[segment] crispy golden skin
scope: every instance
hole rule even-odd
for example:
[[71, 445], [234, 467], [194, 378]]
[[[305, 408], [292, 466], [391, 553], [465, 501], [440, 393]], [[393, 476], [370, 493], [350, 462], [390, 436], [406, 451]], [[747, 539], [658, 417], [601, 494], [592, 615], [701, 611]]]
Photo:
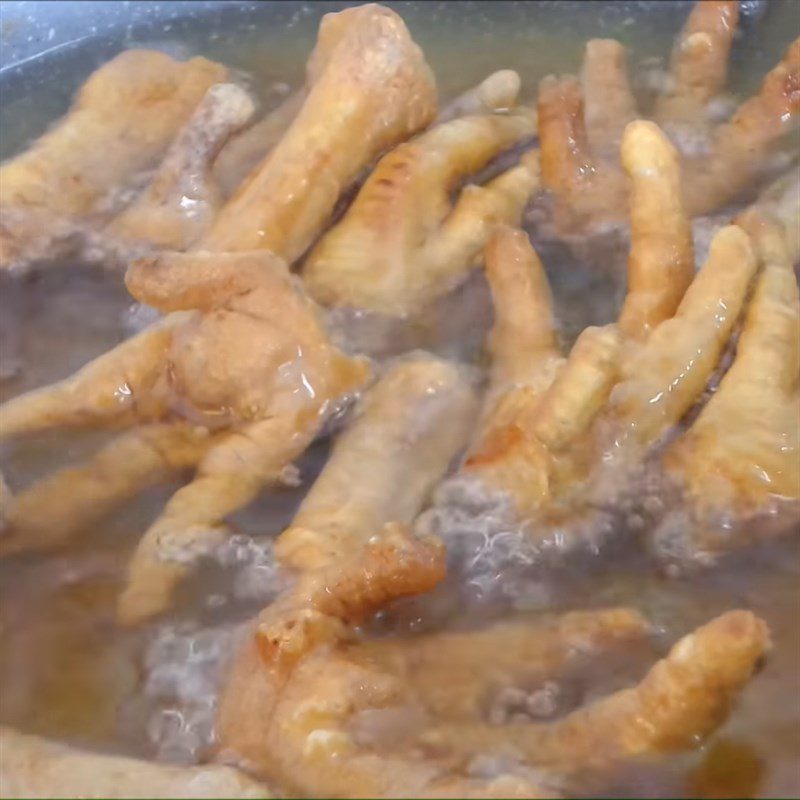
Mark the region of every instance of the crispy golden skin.
[[508, 114], [489, 114], [461, 117], [442, 123], [390, 152], [378, 164], [341, 221], [324, 236], [305, 261], [303, 281], [311, 295], [325, 306], [360, 308], [396, 317], [414, 314], [464, 280], [474, 266], [496, 222], [519, 223], [525, 205], [538, 184], [538, 161], [532, 152], [521, 163], [481, 186], [469, 184], [451, 209], [450, 194], [461, 178], [480, 169], [498, 154], [534, 132], [533, 115], [521, 109]]
[[312, 82], [303, 106], [278, 144], [270, 151], [223, 208], [201, 244], [202, 248], [215, 251], [267, 248], [291, 263], [307, 249], [328, 221], [340, 194], [378, 154], [427, 125], [436, 114], [436, 93], [433, 77], [419, 48], [414, 43], [401, 19], [391, 10], [375, 5], [367, 5], [324, 16], [320, 26], [318, 42], [308, 67]]
[[680, 486], [693, 519], [682, 527], [685, 553], [723, 551], [746, 541], [757, 532], [732, 534], [725, 515], [741, 520], [769, 511], [775, 499], [800, 500], [798, 394], [798, 291], [792, 263], [799, 255], [782, 222], [797, 221], [800, 206], [796, 180], [784, 179], [755, 206], [716, 234], [706, 263], [694, 278], [688, 220], [677, 195], [678, 165], [674, 150], [652, 122], [630, 122], [622, 140], [623, 161], [632, 183], [632, 238], [627, 295], [617, 325], [585, 329], [565, 361], [555, 347], [552, 303], [541, 266], [522, 232], [501, 231], [487, 248], [487, 273], [495, 300], [496, 320], [491, 342], [493, 359], [492, 387], [480, 430], [461, 471], [510, 498], [519, 521], [538, 521], [529, 534], [547, 538], [553, 523], [575, 522], [563, 541], [566, 550], [580, 543], [581, 519], [598, 501], [607, 504], [625, 492], [639, 465], [702, 397], [739, 321], [744, 319], [733, 365], [695, 422], [664, 453], [664, 467]]
[[[727, 122], [716, 125], [712, 106], [725, 85], [729, 54], [738, 19], [738, 3], [733, 0], [706, 0], [697, 3], [676, 43], [665, 92], [656, 101], [655, 120], [673, 140], [683, 155], [683, 203], [690, 216], [704, 215], [739, 199], [771, 169], [773, 155], [796, 125], [800, 102], [800, 40], [794, 41], [779, 64], [765, 78], [759, 93], [742, 104]], [[562, 234], [584, 234], [624, 220], [629, 200], [625, 182], [619, 163], [619, 143], [626, 124], [640, 116], [629, 84], [624, 47], [614, 40], [593, 40], [587, 43], [581, 78], [548, 76], [541, 82], [538, 107], [543, 183], [555, 197], [555, 224]]]
[[[167, 254], [135, 263], [127, 275], [128, 286], [135, 297], [168, 313], [165, 320], [96, 360], [69, 379], [11, 400], [0, 411], [0, 437], [7, 438], [47, 428], [70, 426], [141, 426], [110, 445], [85, 467], [66, 470], [22, 494], [10, 507], [3, 544], [10, 549], [48, 546], [63, 540], [93, 517], [168, 472], [197, 466], [196, 478], [172, 497], [164, 512], [144, 537], [132, 561], [129, 585], [121, 601], [121, 615], [132, 622], [165, 609], [174, 586], [189, 569], [193, 555], [224, 537], [223, 518], [252, 499], [265, 484], [280, 480], [284, 469], [304, 450], [341, 397], [360, 388], [368, 373], [364, 362], [346, 357], [330, 343], [314, 309], [280, 260], [264, 251], [234, 254]], [[67, 509], [73, 515], [55, 519], [44, 507]], [[108, 471], [112, 464], [115, 474], [99, 481], [100, 470]]]
[[119, 204], [113, 195], [142, 172], [156, 167], [174, 138], [212, 85], [227, 80], [227, 68], [200, 57], [181, 63], [158, 51], [133, 50], [122, 53], [92, 74], [80, 90], [68, 114], [24, 152], [0, 166], [0, 207], [3, 219], [0, 231], [0, 267], [8, 267], [56, 255], [67, 237], [74, 234], [76, 225], [91, 218], [107, 219]]
[[215, 798], [220, 796], [235, 798], [267, 798], [271, 796], [266, 788], [232, 767], [214, 765], [189, 767], [160, 764], [129, 758], [91, 753], [0, 727], [0, 794], [5, 797], [50, 798], [54, 796], [92, 798]]

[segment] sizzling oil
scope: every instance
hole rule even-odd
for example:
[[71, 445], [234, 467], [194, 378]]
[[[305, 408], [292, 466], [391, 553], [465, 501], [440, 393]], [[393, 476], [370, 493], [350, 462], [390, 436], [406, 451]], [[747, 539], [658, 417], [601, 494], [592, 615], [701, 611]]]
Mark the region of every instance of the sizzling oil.
[[[114, 602], [133, 545], [176, 486], [157, 486], [57, 554], [22, 556], [0, 564], [0, 723], [98, 749], [187, 762], [203, 757], [212, 742], [216, 691], [240, 623], [275, 595], [283, 580], [272, 559], [271, 540], [285, 525], [325, 459], [325, 442], [316, 445], [301, 461], [302, 486], [271, 491], [234, 519], [235, 538], [216, 552], [182, 592], [176, 612], [138, 632], [120, 631], [113, 619]], [[634, 556], [611, 553], [599, 563], [585, 563], [549, 583], [516, 574], [513, 565], [521, 556], [514, 541], [495, 537], [475, 546], [470, 579], [480, 617], [494, 617], [503, 609], [567, 609], [630, 604], [647, 615], [661, 632], [655, 650], [732, 606], [749, 608], [767, 619], [776, 645], [763, 672], [750, 684], [729, 723], [700, 751], [659, 764], [630, 766], [612, 776], [585, 776], [577, 790], [586, 795], [649, 796], [787, 796], [800, 794], [800, 628], [796, 620], [800, 591], [800, 541], [793, 536], [695, 576], [667, 579]], [[177, 22], [168, 33], [155, 24], [58, 52], [0, 75], [0, 156], [14, 154], [66, 108], [70, 95], [90, 71], [123, 47], [144, 43], [217, 58], [243, 71], [265, 107], [275, 104], [289, 86], [298, 86], [320, 13], [335, 6], [286, 3], [236, 10], [233, 6]], [[653, 55], [665, 55], [683, 17], [667, 4], [599, 4], [588, 14], [584, 4], [542, 2], [535, 6], [517, 3], [396, 3], [427, 55], [445, 97], [473, 84], [498, 67], [518, 69], [528, 98], [544, 73], [577, 70], [582, 43], [591, 36], [614, 36], [630, 47], [633, 66]], [[67, 263], [20, 284], [0, 284], [0, 400], [65, 376], [130, 334], [130, 302], [118, 276]], [[621, 290], [610, 278], [626, 261], [622, 246], [604, 251], [605, 270], [591, 269], [557, 246], [542, 252], [554, 288], [566, 343], [584, 326], [614, 318]], [[734, 50], [733, 88], [748, 93], [797, 32], [790, 1], [771, 8], [757, 34], [746, 32]], [[14, 488], [94, 450], [102, 436], [53, 433], [2, 450], [3, 472]], [[459, 323], [447, 311], [423, 324], [425, 339], [447, 353], [475, 357], [490, 319], [484, 288], [479, 279], [448, 303], [467, 312]], [[459, 625], [461, 605], [442, 593], [406, 609], [402, 623], [416, 628], [447, 620]], [[622, 686], [640, 677], [647, 663], [634, 657], [614, 665], [601, 688]]]

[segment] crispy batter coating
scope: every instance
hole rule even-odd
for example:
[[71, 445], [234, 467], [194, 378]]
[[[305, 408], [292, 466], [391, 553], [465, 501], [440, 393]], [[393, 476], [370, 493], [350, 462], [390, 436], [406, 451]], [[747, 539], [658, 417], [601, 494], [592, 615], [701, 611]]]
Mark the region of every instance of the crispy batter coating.
[[[656, 102], [655, 119], [678, 147], [683, 160], [683, 203], [690, 217], [709, 213], [739, 199], [772, 169], [773, 156], [796, 125], [800, 102], [800, 39], [794, 41], [779, 64], [766, 76], [759, 92], [741, 105], [727, 122], [716, 124], [714, 104], [725, 87], [731, 44], [738, 24], [739, 9], [736, 0], [705, 0], [696, 4], [676, 42], [666, 86]], [[555, 195], [555, 227], [565, 236], [598, 232], [624, 220], [628, 209], [628, 192], [619, 161], [619, 145], [625, 125], [640, 116], [628, 79], [624, 48], [615, 40], [591, 40], [586, 46], [581, 78], [548, 76], [541, 82], [538, 103], [543, 185]], [[639, 205], [631, 198], [631, 209]]]
[[483, 167], [494, 157], [534, 132], [532, 114], [522, 110], [511, 113], [461, 117], [439, 125], [392, 151], [380, 161], [340, 223], [327, 233], [305, 261], [304, 282], [311, 295], [324, 305], [360, 308], [400, 317], [416, 312], [466, 279], [497, 222], [519, 223], [525, 205], [538, 184], [538, 163], [534, 152], [527, 155], [521, 163], [481, 186], [469, 184], [451, 209], [450, 195], [459, 180]]
[[436, 92], [433, 78], [423, 56], [398, 15], [378, 5], [367, 5], [324, 16], [320, 26], [317, 46], [308, 65], [312, 83], [303, 106], [281, 140], [248, 177], [223, 208], [206, 236], [201, 241], [201, 248], [213, 251], [268, 249], [291, 263], [307, 249], [328, 221], [340, 194], [378, 154], [424, 127], [436, 115]]
[[0, 728], [0, 794], [5, 797], [50, 798], [55, 796], [90, 798], [215, 798], [219, 797], [242, 798], [267, 798], [272, 795], [264, 786], [232, 767], [215, 765], [188, 767], [160, 764], [129, 758], [86, 752], [37, 737], [22, 734], [7, 728]]
[[4, 221], [0, 230], [0, 268], [57, 255], [66, 237], [74, 233], [76, 224], [93, 217], [106, 218], [116, 209], [114, 194], [139, 174], [156, 166], [182, 126], [186, 123], [210, 87], [227, 79], [229, 71], [223, 66], [199, 57], [180, 63], [161, 52], [130, 49], [95, 71], [81, 88], [68, 114], [28, 149], [0, 166], [0, 207]]

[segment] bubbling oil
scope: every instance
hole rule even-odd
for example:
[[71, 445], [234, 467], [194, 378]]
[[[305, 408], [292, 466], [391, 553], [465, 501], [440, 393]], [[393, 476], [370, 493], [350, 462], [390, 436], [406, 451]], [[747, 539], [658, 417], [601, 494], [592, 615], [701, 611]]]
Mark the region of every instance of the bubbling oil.
[[[719, 796], [720, 786], [737, 795], [778, 796], [800, 792], [800, 632], [795, 622], [800, 582], [800, 544], [795, 537], [763, 545], [710, 571], [667, 579], [642, 551], [629, 545], [637, 536], [636, 512], [623, 503], [596, 516], [582, 556], [555, 571], [548, 568], [548, 547], [558, 552], [558, 530], [545, 542], [516, 525], [507, 500], [459, 478], [442, 486], [434, 508], [419, 522], [443, 538], [448, 547], [449, 579], [429, 596], [402, 602], [371, 624], [375, 635], [473, 626], [514, 611], [556, 611], [616, 605], [632, 605], [652, 620], [657, 635], [646, 653], [583, 675], [535, 686], [510, 687], [488, 701], [487, 714], [493, 720], [553, 718], [605, 691], [635, 682], [653, 659], [680, 635], [732, 606], [750, 608], [768, 620], [776, 646], [764, 671], [747, 690], [733, 718], [704, 750], [654, 765], [633, 765], [612, 776], [583, 776], [570, 791], [583, 796]], [[272, 540], [285, 527], [324, 462], [328, 442], [320, 442], [301, 459], [297, 485], [273, 489], [232, 520], [233, 536], [203, 555], [200, 570], [182, 589], [174, 612], [134, 633], [118, 629], [112, 615], [131, 549], [176, 486], [157, 486], [56, 555], [27, 556], [0, 563], [0, 722], [85, 746], [179, 763], [196, 763], [208, 757], [215, 746], [214, 717], [227, 666], [253, 615], [290, 583], [272, 554]], [[658, 84], [669, 47], [683, 17], [665, 4], [599, 4], [588, 14], [583, 3], [396, 3], [435, 71], [443, 97], [455, 95], [501, 67], [521, 72], [524, 98], [532, 99], [538, 79], [551, 72], [577, 71], [583, 41], [594, 36], [614, 36], [631, 48], [631, 63], [643, 98]], [[20, 149], [66, 109], [70, 95], [90, 71], [124, 46], [145, 45], [218, 59], [239, 70], [265, 110], [299, 86], [320, 15], [333, 5], [286, 3], [239, 11], [224, 9], [207, 18], [189, 16], [167, 32], [156, 21], [95, 42], [85, 42], [1, 75], [0, 154], [5, 157]], [[66, 376], [154, 319], [154, 311], [131, 303], [117, 274], [65, 263], [0, 288], [0, 400]], [[484, 367], [482, 344], [492, 318], [486, 283], [477, 273], [466, 285], [399, 331], [386, 321], [356, 313], [333, 313], [330, 326], [344, 345], [384, 358], [419, 346]], [[594, 242], [580, 257], [553, 240], [538, 247], [554, 289], [563, 344], [568, 347], [586, 325], [610, 322], [619, 307], [627, 248], [624, 231], [608, 231], [601, 248]], [[55, 433], [2, 450], [3, 470], [14, 487], [87, 454], [103, 437]], [[796, 32], [790, 3], [778, 5], [764, 18], [757, 42], [746, 31], [734, 50], [733, 87], [749, 93]], [[491, 777], [513, 767], [487, 754], [469, 767], [474, 776]], [[701, 258], [721, 218], [695, 220], [695, 241]], [[367, 736], [394, 736], [405, 721], [361, 720]], [[535, 208], [525, 219], [541, 235]]]

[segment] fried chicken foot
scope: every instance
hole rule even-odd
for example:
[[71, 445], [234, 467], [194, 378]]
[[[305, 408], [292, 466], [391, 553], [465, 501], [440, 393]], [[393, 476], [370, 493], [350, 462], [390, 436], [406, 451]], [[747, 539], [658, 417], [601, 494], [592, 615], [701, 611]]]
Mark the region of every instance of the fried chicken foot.
[[534, 133], [532, 115], [521, 110], [510, 114], [461, 117], [437, 126], [408, 143], [402, 144], [382, 159], [339, 224], [328, 232], [309, 255], [303, 273], [304, 283], [311, 295], [325, 306], [362, 308], [396, 317], [411, 315], [464, 280], [475, 264], [496, 222], [519, 223], [523, 209], [538, 183], [538, 164], [534, 153], [528, 154], [521, 163], [481, 186], [467, 185], [451, 210], [449, 195], [460, 178], [480, 169], [499, 153]]
[[[276, 541], [276, 555], [287, 566], [304, 574], [294, 591], [265, 610], [259, 625], [259, 639], [265, 647], [281, 652], [297, 652], [310, 635], [304, 629], [334, 624], [339, 617], [350, 623], [384, 604], [384, 591], [397, 592], [406, 580], [412, 588], [402, 594], [415, 594], [436, 584], [443, 575], [442, 548], [411, 538], [399, 527], [410, 524], [464, 442], [475, 411], [474, 394], [465, 379], [453, 365], [430, 358], [418, 358], [395, 366], [369, 393], [355, 422], [338, 440], [327, 465], [307, 495], [290, 526]], [[372, 575], [361, 594], [349, 590], [368, 573]]]
[[[693, 747], [725, 721], [735, 698], [769, 648], [767, 626], [747, 611], [726, 614], [681, 640], [639, 685], [616, 693], [550, 723], [486, 724], [486, 696], [517, 685], [538, 685], [561, 678], [576, 663], [645, 637], [649, 626], [636, 612], [620, 609], [568, 613], [556, 618], [523, 616], [478, 631], [356, 641], [343, 629], [338, 644], [320, 642], [285, 673], [251, 641], [243, 649], [229, 678], [219, 718], [220, 741], [245, 759], [251, 769], [305, 794], [354, 797], [408, 795], [427, 797], [553, 796], [552, 791], [530, 781], [533, 767], [550, 787], [584, 766], [601, 766], [642, 755], [655, 756]], [[472, 757], [509, 756], [521, 766], [490, 780], [470, 776]], [[374, 733], [364, 729], [371, 719]]]
[[689, 213], [694, 216], [707, 213], [736, 199], [749, 187], [757, 184], [760, 177], [769, 166], [769, 162], [777, 144], [791, 131], [795, 129], [800, 108], [800, 39], [796, 39], [789, 47], [782, 61], [766, 76], [758, 94], [741, 104], [730, 121], [720, 126], [714, 134], [711, 146], [711, 156], [687, 170], [684, 192]]
[[107, 219], [120, 204], [114, 194], [144, 171], [156, 167], [175, 137], [212, 85], [227, 80], [227, 68], [200, 57], [181, 63], [158, 51], [132, 50], [119, 55], [92, 74], [80, 90], [68, 114], [24, 152], [0, 166], [0, 205], [3, 221], [0, 231], [0, 267], [6, 268], [57, 255], [82, 222], [95, 218]]
[[[486, 693], [521, 680], [543, 680], [566, 670], [580, 652], [584, 657], [645, 636], [648, 625], [635, 611], [613, 610], [577, 612], [553, 619], [523, 617], [470, 633], [443, 633], [339, 643], [335, 648], [321, 647], [308, 653], [280, 683], [251, 643], [242, 651], [229, 680], [220, 715], [220, 740], [246, 758], [256, 772], [278, 777], [300, 792], [318, 795], [358, 797], [408, 795], [427, 797], [552, 797], [553, 792], [531, 782], [529, 774], [504, 774], [492, 779], [471, 778], [448, 753], [421, 750], [414, 739], [425, 738], [426, 730], [438, 722], [482, 719]], [[359, 715], [385, 716], [389, 725], [396, 720], [390, 740], [370, 742], [359, 736], [356, 727]]]
[[105, 228], [104, 235], [127, 242], [149, 244], [159, 249], [184, 250], [196, 241], [210, 225], [222, 202], [221, 193], [211, 173], [211, 164], [229, 137], [248, 122], [254, 111], [253, 102], [244, 90], [234, 84], [217, 84], [210, 89], [173, 142], [155, 175], [144, 192]]
[[559, 486], [570, 486], [589, 466], [586, 441], [594, 421], [621, 376], [623, 352], [674, 313], [694, 270], [690, 225], [672, 191], [679, 181], [678, 155], [653, 123], [633, 122], [627, 127], [622, 144], [625, 163], [638, 205], [632, 221], [628, 290], [618, 326], [586, 329], [578, 339], [568, 360], [561, 357], [555, 342], [552, 303], [543, 268], [523, 233], [501, 230], [487, 249], [487, 275], [495, 303], [496, 319], [491, 341], [493, 362], [492, 383], [482, 429], [465, 462], [464, 471], [512, 494], [518, 510], [524, 517], [533, 514], [559, 494]]
[[308, 67], [313, 80], [303, 106], [279, 143], [272, 150], [225, 205], [201, 243], [201, 248], [215, 252], [267, 248], [291, 263], [307, 249], [329, 219], [340, 194], [377, 155], [427, 125], [436, 114], [436, 97], [433, 76], [399, 16], [378, 5], [367, 5], [324, 16], [320, 26], [318, 44]]
[[[0, 409], [0, 438], [71, 425], [141, 426], [111, 445], [85, 467], [62, 473], [16, 498], [8, 512], [14, 550], [58, 542], [90, 517], [129, 496], [166, 471], [199, 462], [195, 480], [177, 492], [137, 548], [119, 610], [124, 621], [133, 622], [164, 610], [178, 581], [190, 570], [195, 557], [224, 537], [223, 518], [252, 500], [263, 486], [281, 480], [285, 469], [306, 447], [342, 397], [358, 389], [366, 380], [367, 368], [363, 361], [347, 358], [330, 343], [311, 302], [302, 294], [285, 265], [267, 251], [233, 254], [173, 253], [137, 261], [128, 272], [127, 283], [136, 298], [169, 313], [162, 322], [96, 360], [68, 380], [15, 399]], [[41, 537], [40, 514], [32, 505], [37, 496], [53, 498], [61, 495], [74, 515]], [[112, 461], [119, 461], [118, 475], [96, 488], [98, 469], [109, 470]], [[159, 430], [170, 435], [159, 447], [154, 437]]]
[[617, 692], [552, 723], [540, 724], [513, 723], [502, 727], [486, 723], [445, 726], [428, 734], [427, 741], [440, 747], [446, 745], [466, 755], [476, 755], [499, 747], [551, 768], [566, 770], [642, 756], [654, 756], [695, 747], [721, 725], [730, 713], [731, 705], [770, 648], [769, 632], [765, 623], [749, 611], [732, 611], [720, 616], [681, 639], [664, 659], [658, 662], [637, 686]]
[[680, 124], [692, 125], [707, 124], [708, 105], [726, 88], [729, 57], [739, 18], [739, 0], [712, 0], [697, 3], [674, 45], [666, 90], [658, 99], [655, 111], [655, 120], [670, 136], [676, 128], [680, 135]]
[[[731, 43], [738, 20], [738, 3], [728, 0], [706, 0], [697, 3], [676, 43], [667, 88], [656, 104], [655, 118], [680, 149], [684, 160], [682, 200], [690, 217], [707, 214], [736, 200], [772, 168], [773, 155], [796, 124], [800, 103], [800, 40], [795, 40], [779, 64], [765, 78], [759, 93], [742, 104], [729, 121], [716, 125], [712, 118], [712, 106], [725, 84]], [[541, 81], [538, 106], [543, 185], [555, 195], [555, 224], [562, 234], [587, 233], [623, 221], [628, 210], [628, 193], [619, 163], [619, 140], [626, 124], [640, 115], [629, 84], [623, 46], [613, 40], [593, 40], [587, 43], [581, 79], [550, 76]]]
[[[627, 294], [617, 325], [584, 330], [566, 361], [555, 350], [552, 306], [544, 274], [523, 233], [504, 230], [487, 247], [487, 273], [495, 301], [496, 321], [490, 344], [494, 363], [490, 393], [480, 429], [456, 481], [478, 480], [477, 489], [502, 494], [511, 501], [512, 515], [539, 544], [549, 543], [556, 530], [561, 555], [586, 541], [597, 546], [597, 516], [635, 492], [646, 459], [667, 481], [670, 496], [680, 496], [686, 513], [641, 511], [648, 520], [655, 514], [655, 547], [661, 556], [708, 563], [716, 554], [787, 529], [787, 525], [748, 525], [746, 521], [766, 517], [800, 499], [798, 396], [798, 340], [800, 333], [797, 284], [792, 264], [799, 255], [796, 235], [787, 234], [800, 215], [800, 193], [795, 175], [771, 187], [754, 207], [715, 234], [706, 263], [692, 280], [692, 248], [688, 221], [677, 196], [678, 162], [673, 149], [652, 122], [629, 123], [622, 141], [623, 161], [633, 185], [632, 236]], [[695, 422], [660, 455], [656, 451], [704, 395], [742, 317], [744, 324], [733, 364]], [[441, 492], [440, 505], [457, 501], [458, 492]], [[635, 500], [634, 507], [645, 509], [646, 500]]]
[[[783, 533], [786, 528], [752, 520], [780, 502], [800, 500], [800, 396], [798, 388], [800, 361], [800, 292], [781, 227], [753, 210], [738, 220], [755, 242], [763, 264], [737, 345], [735, 361], [689, 431], [667, 449], [665, 466], [689, 496], [695, 519], [680, 530], [670, 525], [655, 533], [655, 546], [666, 558], [709, 562], [719, 554], [775, 532]], [[732, 509], [739, 522], [733, 526], [719, 523]]]
[[[452, 421], [453, 398], [440, 397], [426, 416], [406, 407], [409, 393], [396, 391], [415, 375], [411, 397], [426, 398], [426, 381], [439, 385], [450, 373], [448, 393], [467, 397], [452, 366], [414, 362], [396, 367], [367, 398], [362, 414], [342, 439], [289, 529], [277, 540], [277, 555], [300, 572], [296, 585], [261, 613], [229, 676], [220, 707], [218, 734], [222, 747], [243, 759], [253, 771], [303, 794], [356, 797], [406, 795], [425, 797], [552, 796], [552, 792], [531, 779], [531, 765], [562, 773], [590, 764], [689, 747], [724, 721], [732, 701], [769, 645], [766, 626], [746, 611], [724, 616], [681, 641], [642, 683], [547, 725], [484, 725], [486, 693], [521, 683], [560, 677], [579, 659], [643, 638], [649, 627], [637, 613], [623, 609], [571, 613], [558, 618], [522, 617], [480, 631], [364, 640], [354, 630], [395, 599], [431, 590], [444, 576], [443, 550], [435, 538], [413, 538], [401, 523], [414, 516], [466, 432], [465, 421]], [[470, 756], [507, 750], [522, 730], [523, 769], [509, 769], [492, 780], [470, 774]], [[595, 753], [590, 744], [601, 737], [605, 720], [614, 725], [609, 743]], [[380, 718], [392, 725], [390, 738], [382, 742]], [[541, 756], [535, 754], [534, 738], [546, 744]], [[570, 758], [569, 741], [577, 743], [578, 760]], [[378, 735], [362, 728], [372, 718]], [[647, 737], [637, 744], [636, 734], [647, 730]]]
[[215, 798], [219, 797], [244, 798], [267, 798], [271, 796], [265, 787], [232, 767], [214, 765], [186, 767], [152, 763], [136, 759], [85, 752], [34, 736], [25, 735], [7, 728], [0, 728], [0, 794], [5, 797], [47, 798], [60, 797], [105, 798]]

